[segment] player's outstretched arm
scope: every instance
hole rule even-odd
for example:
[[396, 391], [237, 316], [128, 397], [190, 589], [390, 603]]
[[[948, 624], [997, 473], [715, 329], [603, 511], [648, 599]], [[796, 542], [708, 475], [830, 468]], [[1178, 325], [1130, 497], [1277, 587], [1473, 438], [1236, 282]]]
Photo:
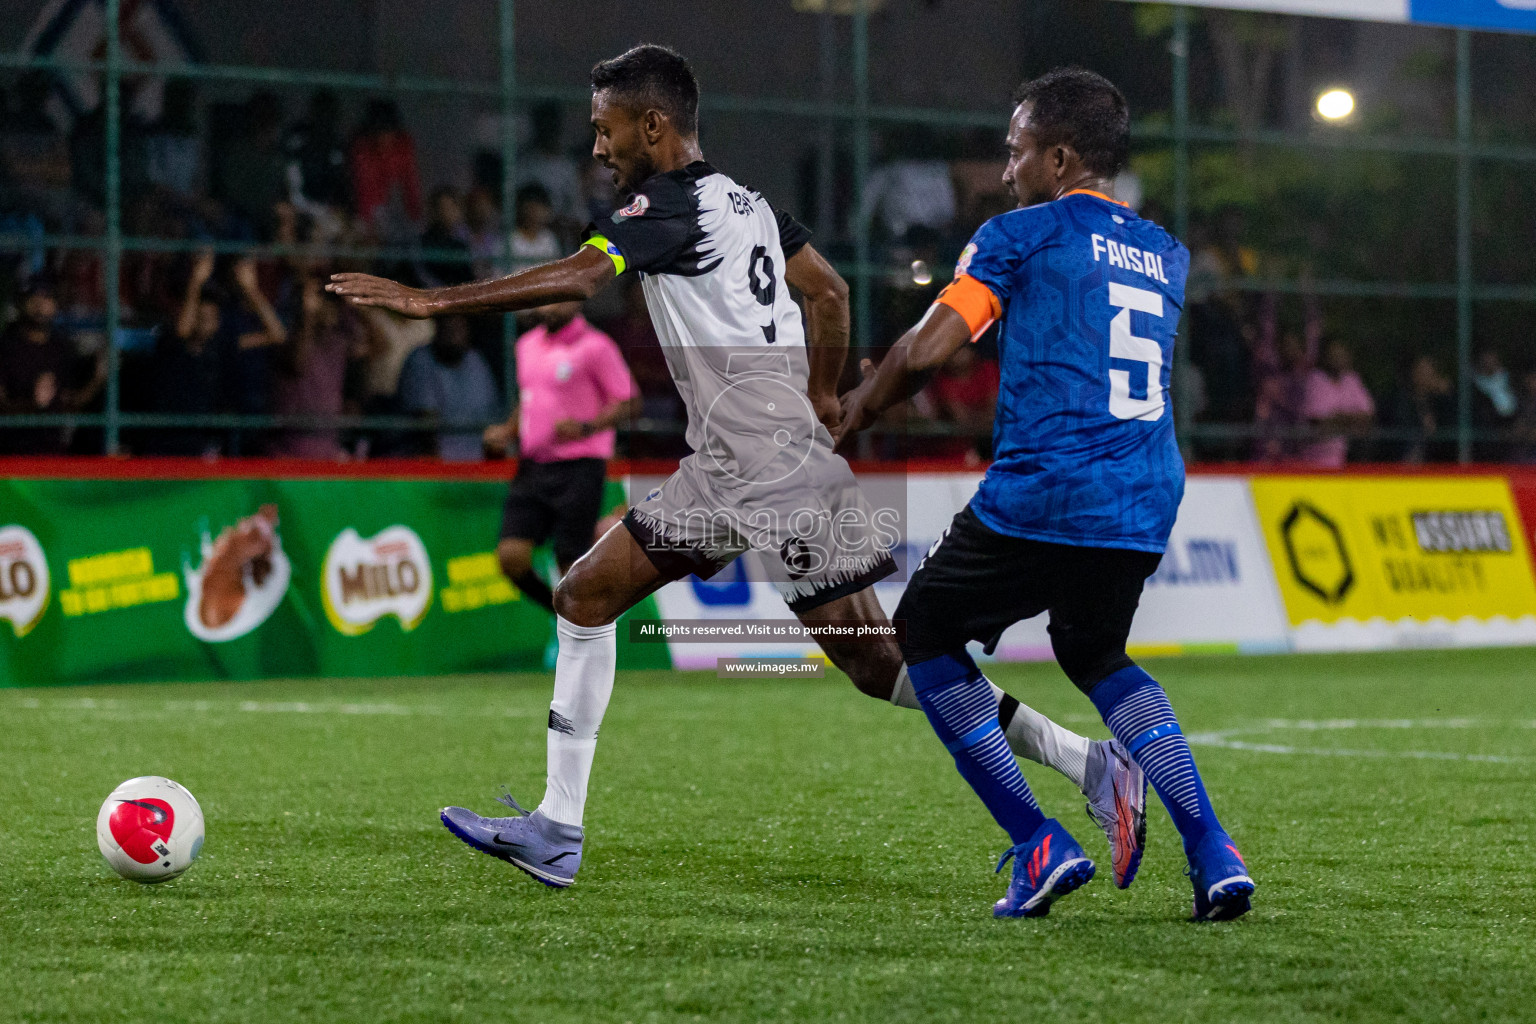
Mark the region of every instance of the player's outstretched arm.
[[925, 386], [933, 371], [944, 364], [956, 351], [972, 340], [972, 329], [957, 311], [941, 302], [935, 302], [917, 325], [910, 329], [892, 348], [878, 368], [867, 358], [860, 364], [865, 379], [842, 397], [842, 422], [836, 437], [838, 448], [855, 433], [872, 425], [886, 409], [909, 398]]
[[808, 395], [819, 419], [831, 431], [837, 431], [841, 418], [841, 407], [836, 390], [846, 361], [849, 344], [849, 290], [847, 284], [830, 264], [809, 243], [787, 260], [785, 278], [805, 298], [809, 366]]
[[609, 256], [592, 246], [583, 246], [571, 256], [498, 279], [430, 289], [413, 288], [387, 279], [360, 273], [335, 273], [326, 288], [354, 305], [386, 308], [414, 320], [446, 315], [510, 312], [566, 301], [584, 301], [597, 293], [616, 277], [616, 267]]

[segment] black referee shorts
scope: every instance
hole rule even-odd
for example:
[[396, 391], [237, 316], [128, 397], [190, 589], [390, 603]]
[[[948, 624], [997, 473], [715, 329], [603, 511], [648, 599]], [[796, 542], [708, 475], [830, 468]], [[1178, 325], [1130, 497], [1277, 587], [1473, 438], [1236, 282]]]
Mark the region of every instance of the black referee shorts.
[[557, 562], [563, 566], [571, 564], [592, 546], [594, 530], [603, 510], [602, 503], [606, 482], [606, 461], [597, 457], [542, 463], [522, 460], [510, 486], [504, 506], [500, 539], [516, 538], [542, 544], [552, 538]]
[[1161, 554], [1119, 549], [1068, 546], [1007, 536], [988, 528], [967, 505], [911, 577], [893, 620], [906, 623], [902, 650], [909, 666], [956, 651], [973, 639], [985, 643], [989, 653], [1008, 626], [1048, 611], [1050, 618], [1048, 630], [1056, 658], [1067, 676], [1086, 693], [1105, 677], [1131, 664], [1124, 648], [1146, 579], [1156, 571]]

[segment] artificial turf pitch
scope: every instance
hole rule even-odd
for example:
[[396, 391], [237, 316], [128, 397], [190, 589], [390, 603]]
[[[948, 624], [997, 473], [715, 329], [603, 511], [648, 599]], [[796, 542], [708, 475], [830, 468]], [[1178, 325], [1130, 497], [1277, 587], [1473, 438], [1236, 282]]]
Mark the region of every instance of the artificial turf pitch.
[[[542, 794], [547, 675], [1, 690], [3, 827], [0, 831], [0, 1020], [30, 1022], [852, 1020], [1069, 1021], [1536, 1020], [1536, 699], [1530, 650], [1157, 661], [1223, 819], [1244, 850], [1259, 886], [1252, 914], [1230, 925], [1187, 924], [1190, 892], [1175, 832], [1160, 805], [1151, 814], [1148, 857], [1131, 891], [1112, 887], [1104, 844], [1068, 783], [1039, 766], [1024, 766], [1041, 799], [1101, 862], [1099, 876], [1042, 920], [993, 921], [988, 910], [1004, 884], [991, 870], [1005, 844], [921, 716], [862, 697], [842, 680], [720, 681], [711, 674], [628, 673], [621, 677], [602, 732], [587, 817], [588, 846], [577, 886], [556, 892], [461, 844], [437, 823], [439, 806], [458, 802], [491, 814], [499, 782], [530, 803]], [[124, 777], [168, 774], [196, 793], [208, 819], [205, 854], [185, 877], [157, 888], [117, 880], [94, 849], [98, 803]], [[1087, 702], [1050, 666], [994, 666], [994, 678], [1022, 699], [1096, 737], [1106, 735]]]

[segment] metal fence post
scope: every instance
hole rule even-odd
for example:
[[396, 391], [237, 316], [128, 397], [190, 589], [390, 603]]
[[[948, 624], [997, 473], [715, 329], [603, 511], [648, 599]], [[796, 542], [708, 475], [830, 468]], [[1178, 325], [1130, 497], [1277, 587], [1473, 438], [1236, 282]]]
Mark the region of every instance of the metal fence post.
[[1173, 12], [1174, 20], [1170, 48], [1172, 63], [1174, 166], [1173, 170], [1175, 235], [1182, 240], [1187, 238], [1189, 227], [1189, 18], [1187, 6], [1176, 5]]
[[1473, 276], [1471, 242], [1471, 176], [1472, 172], [1471, 139], [1471, 33], [1465, 29], [1457, 29], [1456, 36], [1457, 237], [1457, 420], [1459, 461], [1464, 464], [1472, 461], [1472, 341], [1473, 321], [1472, 300]]
[[[1170, 47], [1172, 62], [1174, 223], [1174, 236], [1187, 244], [1189, 228], [1189, 15], [1186, 6], [1176, 5], [1173, 11], [1173, 29]], [[1188, 391], [1181, 384], [1188, 379], [1193, 366], [1190, 349], [1189, 317], [1180, 317], [1174, 357], [1175, 430], [1185, 457], [1192, 458], [1194, 454], [1189, 436], [1190, 421], [1178, 413], [1177, 398]]]
[[855, 98], [854, 137], [853, 221], [855, 249], [854, 314], [853, 318], [854, 348], [866, 350], [872, 345], [871, 314], [870, 222], [862, 213], [870, 167], [870, 105], [868, 27], [869, 21], [867, 0], [857, 0], [852, 25], [852, 49]]
[[[510, 248], [510, 236], [515, 220], [517, 137], [516, 101], [517, 95], [515, 48], [515, 0], [500, 0], [500, 102], [502, 182], [501, 192], [503, 241]], [[506, 405], [509, 413], [517, 401], [515, 343], [517, 335], [515, 314], [503, 313], [502, 318], [503, 374]]]
[[104, 438], [106, 454], [117, 454], [119, 450], [120, 364], [117, 342], [121, 317], [119, 287], [122, 249], [120, 167], [121, 120], [120, 100], [121, 84], [120, 0], [105, 0], [106, 65], [102, 101], [105, 105], [105, 194], [106, 246], [103, 254], [103, 283], [105, 294], [105, 338], [107, 365]]
[[[830, 117], [823, 115], [818, 125], [816, 194], [815, 201], [815, 230], [821, 237], [823, 247], [836, 236], [834, 161], [836, 152], [836, 124]], [[836, 102], [836, 81], [839, 61], [837, 51], [837, 25], [829, 5], [818, 15], [819, 81], [819, 95], [823, 103], [830, 105]]]

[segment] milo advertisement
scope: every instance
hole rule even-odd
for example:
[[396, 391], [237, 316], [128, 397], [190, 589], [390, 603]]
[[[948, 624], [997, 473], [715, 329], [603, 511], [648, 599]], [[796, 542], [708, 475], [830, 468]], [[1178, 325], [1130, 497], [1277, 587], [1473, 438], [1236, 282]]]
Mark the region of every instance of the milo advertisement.
[[[543, 669], [553, 636], [552, 619], [502, 576], [494, 554], [505, 485], [484, 480], [0, 480], [0, 685], [315, 676], [369, 676]], [[663, 645], [629, 645], [620, 640], [621, 666], [668, 667]], [[649, 599], [631, 614], [655, 618]], [[610, 504], [623, 502], [620, 486], [611, 482]]]

